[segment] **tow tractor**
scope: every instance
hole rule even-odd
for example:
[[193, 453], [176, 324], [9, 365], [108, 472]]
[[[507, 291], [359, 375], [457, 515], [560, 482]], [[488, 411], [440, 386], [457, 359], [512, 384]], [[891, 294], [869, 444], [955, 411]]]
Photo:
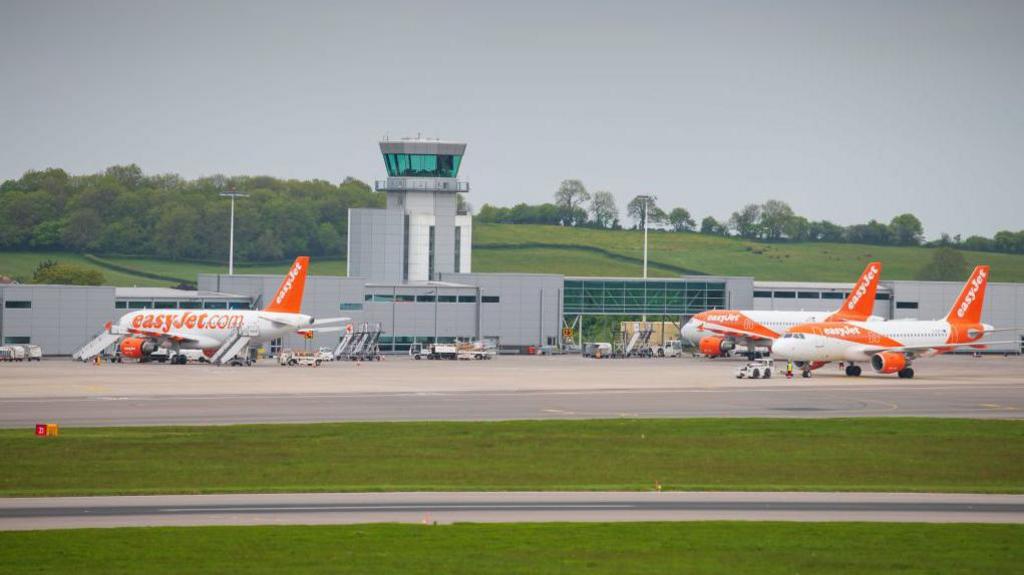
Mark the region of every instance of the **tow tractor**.
[[297, 351], [293, 350], [282, 350], [278, 355], [278, 361], [280, 365], [295, 366], [300, 365], [317, 367], [321, 365], [322, 360], [317, 353]]
[[745, 378], [756, 379], [760, 378], [767, 379], [771, 378], [774, 367], [774, 362], [772, 359], [762, 358], [747, 363], [736, 370], [736, 378], [741, 379]]

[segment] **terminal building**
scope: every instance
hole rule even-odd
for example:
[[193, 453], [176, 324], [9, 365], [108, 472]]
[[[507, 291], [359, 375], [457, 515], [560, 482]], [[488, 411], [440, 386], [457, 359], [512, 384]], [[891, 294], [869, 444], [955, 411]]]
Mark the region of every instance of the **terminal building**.
[[[684, 323], [691, 315], [710, 309], [801, 310], [835, 310], [854, 284], [839, 283], [758, 281], [750, 277], [684, 276], [669, 278], [569, 277], [558, 274], [472, 272], [472, 217], [459, 211], [457, 194], [470, 192], [469, 183], [458, 179], [467, 144], [417, 139], [380, 142], [387, 178], [374, 185], [388, 196], [385, 209], [350, 209], [347, 255], [348, 276], [308, 276], [302, 312], [318, 317], [349, 316], [352, 324], [380, 326], [382, 352], [402, 353], [413, 343], [488, 338], [507, 351], [590, 341], [584, 319], [593, 316], [612, 316]], [[273, 296], [283, 277], [279, 275], [199, 274], [196, 292], [171, 289], [28, 285], [0, 285], [0, 342], [39, 344], [46, 355], [70, 355], [102, 329], [103, 325], [132, 310], [149, 308], [258, 309]], [[874, 314], [887, 319], [937, 319], [945, 316], [964, 282], [887, 281], [882, 275]], [[987, 292], [982, 320], [997, 327], [1024, 327], [1024, 284], [991, 282]], [[992, 339], [1011, 342], [992, 347], [995, 351], [1024, 353], [1024, 330], [1000, 333]], [[298, 334], [271, 343], [267, 352], [307, 345]], [[335, 347], [339, 333], [317, 333], [312, 346]]]

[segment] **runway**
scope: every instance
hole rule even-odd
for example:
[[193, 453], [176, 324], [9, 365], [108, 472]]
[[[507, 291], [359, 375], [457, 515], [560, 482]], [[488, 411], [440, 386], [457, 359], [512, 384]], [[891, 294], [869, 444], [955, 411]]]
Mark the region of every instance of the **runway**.
[[1024, 419], [1024, 385], [996, 384], [970, 386], [931, 384], [857, 385], [819, 385], [797, 382], [792, 387], [762, 386], [715, 388], [589, 390], [465, 391], [405, 393], [343, 393], [168, 396], [36, 398], [0, 398], [0, 427], [25, 427], [41, 421], [55, 421], [68, 426], [163, 425], [351, 421], [562, 419], [638, 417], [796, 417], [800, 418], [906, 416]]
[[1024, 523], [1024, 495], [759, 492], [456, 492], [452, 493], [355, 493], [97, 497], [0, 499], [0, 530], [143, 526], [206, 525], [344, 524], [390, 522], [417, 523], [488, 522], [761, 520], [784, 521], [839, 521]]

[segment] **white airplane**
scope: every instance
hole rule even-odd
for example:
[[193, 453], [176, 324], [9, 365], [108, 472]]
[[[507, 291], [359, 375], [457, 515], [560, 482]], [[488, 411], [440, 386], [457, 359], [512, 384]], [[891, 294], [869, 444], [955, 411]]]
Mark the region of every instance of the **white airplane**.
[[855, 286], [839, 308], [835, 312], [819, 311], [735, 310], [711, 310], [695, 314], [683, 327], [680, 333], [701, 351], [705, 356], [712, 357], [723, 355], [742, 345], [752, 354], [756, 348], [772, 348], [773, 342], [779, 339], [789, 329], [797, 325], [810, 322], [868, 320], [872, 318], [878, 282], [881, 275], [882, 266], [880, 262], [871, 262], [865, 268]]
[[[279, 338], [291, 332], [340, 331], [342, 326], [320, 327], [325, 324], [336, 324], [347, 321], [346, 317], [316, 319], [300, 312], [309, 262], [309, 256], [300, 256], [295, 260], [269, 305], [261, 310], [240, 310], [150, 309], [135, 311], [122, 316], [115, 325], [107, 324], [105, 332], [75, 355], [77, 359], [88, 359], [121, 337], [119, 348], [123, 357], [145, 360], [158, 348], [175, 349], [200, 349], [210, 358], [225, 357], [229, 360], [245, 347]], [[177, 354], [177, 363], [184, 363], [185, 356]]]
[[868, 362], [876, 372], [884, 374], [896, 373], [901, 378], [913, 378], [912, 362], [917, 358], [940, 354], [962, 347], [985, 348], [979, 341], [988, 333], [1008, 330], [995, 328], [980, 322], [989, 273], [989, 266], [981, 265], [976, 267], [945, 319], [934, 321], [900, 320], [867, 323], [859, 321], [836, 322], [830, 321], [811, 323], [796, 326], [772, 347], [775, 357], [795, 361], [807, 378], [811, 370], [825, 363], [837, 361], [849, 362], [845, 370], [847, 376], [860, 376], [861, 368], [855, 362]]

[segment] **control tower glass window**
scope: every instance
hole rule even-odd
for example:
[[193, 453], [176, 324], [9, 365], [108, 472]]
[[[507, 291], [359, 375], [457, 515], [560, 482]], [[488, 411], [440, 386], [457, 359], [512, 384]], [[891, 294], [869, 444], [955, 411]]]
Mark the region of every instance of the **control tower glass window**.
[[385, 163], [389, 177], [436, 177], [453, 178], [457, 176], [461, 159], [460, 155], [397, 154], [384, 154]]

